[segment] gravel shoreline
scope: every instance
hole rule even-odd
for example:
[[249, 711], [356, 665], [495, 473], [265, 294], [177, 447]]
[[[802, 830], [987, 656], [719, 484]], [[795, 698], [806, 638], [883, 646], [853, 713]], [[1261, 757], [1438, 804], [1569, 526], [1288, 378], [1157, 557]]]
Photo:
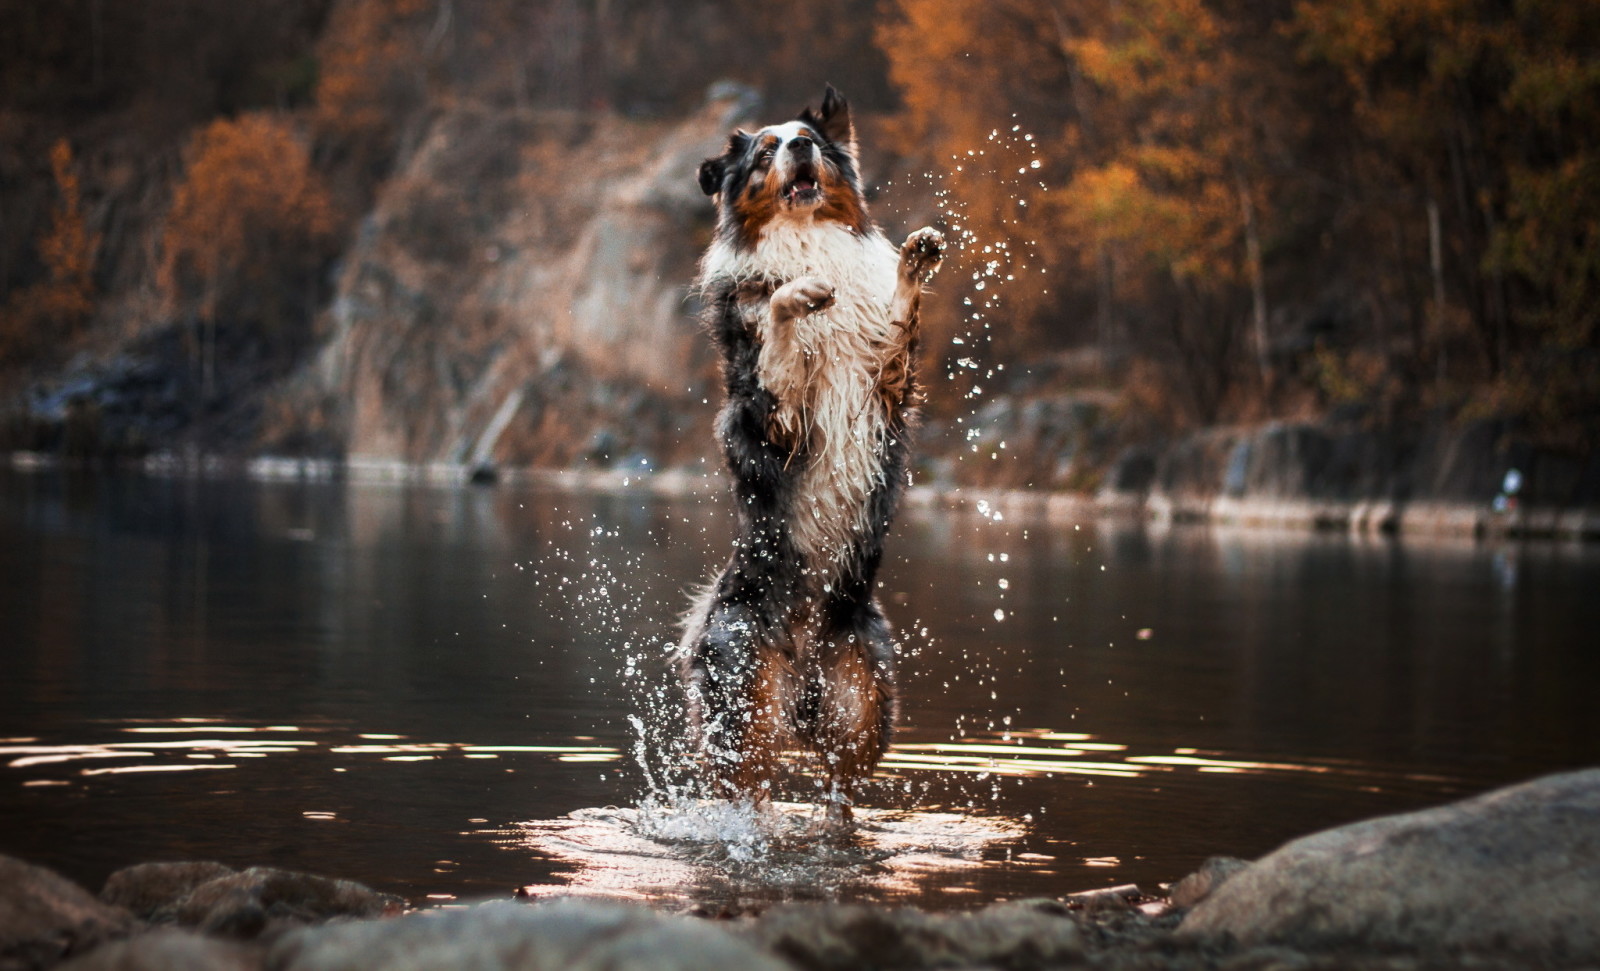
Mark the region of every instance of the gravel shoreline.
[[821, 903], [783, 904], [744, 916], [674, 914], [637, 904], [574, 896], [410, 910], [404, 900], [357, 883], [262, 867], [241, 870], [206, 862], [147, 863], [116, 871], [97, 895], [42, 867], [0, 855], [0, 971], [137, 971], [190, 968], [235, 971], [356, 971], [360, 969], [767, 969], [1080, 968], [1164, 971], [1299, 969], [1593, 968], [1600, 965], [1600, 768], [1550, 776], [1438, 808], [1352, 824], [1294, 840], [1255, 863], [1217, 857], [1158, 897], [1127, 887], [1000, 903], [967, 912], [933, 913], [910, 907]]

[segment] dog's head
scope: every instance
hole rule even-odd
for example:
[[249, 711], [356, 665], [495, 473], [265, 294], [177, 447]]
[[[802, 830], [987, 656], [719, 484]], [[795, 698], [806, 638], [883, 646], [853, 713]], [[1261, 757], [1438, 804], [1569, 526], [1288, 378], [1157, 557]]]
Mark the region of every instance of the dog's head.
[[755, 246], [765, 228], [776, 221], [835, 221], [863, 234], [868, 228], [865, 201], [859, 178], [855, 135], [847, 101], [829, 84], [819, 110], [807, 107], [792, 121], [763, 128], [756, 132], [734, 131], [723, 154], [704, 161], [699, 170], [699, 184], [707, 195], [718, 197], [719, 232], [738, 245]]

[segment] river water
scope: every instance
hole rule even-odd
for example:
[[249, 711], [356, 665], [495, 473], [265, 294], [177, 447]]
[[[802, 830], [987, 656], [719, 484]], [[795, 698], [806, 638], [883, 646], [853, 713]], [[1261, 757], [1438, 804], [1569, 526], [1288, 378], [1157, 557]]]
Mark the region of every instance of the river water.
[[1600, 550], [1575, 545], [1373, 541], [1292, 533], [1017, 521], [986, 513], [908, 509], [893, 535], [881, 593], [903, 640], [900, 729], [852, 834], [826, 833], [808, 803], [808, 775], [798, 770], [786, 803], [758, 816], [651, 790], [637, 756], [683, 734], [665, 656], [688, 591], [727, 550], [726, 506], [714, 495], [665, 498], [644, 491], [278, 483], [0, 472], [0, 851], [51, 866], [92, 887], [121, 865], [174, 858], [272, 865], [355, 879], [422, 903], [579, 890], [723, 911], [815, 896], [953, 907], [1135, 882], [1153, 890], [1217, 853], [1253, 857], [1299, 834], [1377, 814], [1424, 807], [1555, 770], [1600, 762]]

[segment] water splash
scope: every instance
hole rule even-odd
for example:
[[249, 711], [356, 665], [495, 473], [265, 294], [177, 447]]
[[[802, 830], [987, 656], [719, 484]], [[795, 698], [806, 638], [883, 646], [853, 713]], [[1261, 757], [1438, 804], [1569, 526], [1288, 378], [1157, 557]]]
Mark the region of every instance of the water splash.
[[[945, 347], [932, 348], [948, 387], [935, 397], [958, 402], [942, 433], [959, 441], [949, 452], [955, 462], [937, 475], [955, 480], [938, 483], [956, 507], [975, 514], [981, 528], [973, 538], [975, 550], [1013, 546], [1017, 538], [1028, 539], [1027, 525], [1015, 525], [1001, 493], [963, 497], [969, 483], [1007, 482], [1003, 465], [1015, 455], [996, 420], [1009, 405], [1002, 395], [1008, 375], [995, 346], [1015, 329], [1009, 326], [1013, 305], [1025, 303], [1027, 294], [1014, 300], [1018, 284], [1047, 295], [1047, 267], [1031, 231], [1029, 202], [1042, 202], [1051, 187], [1040, 178], [1045, 164], [1041, 142], [1012, 115], [1009, 125], [993, 127], [982, 142], [947, 158], [942, 170], [924, 173], [954, 257], [947, 268], [949, 291], [939, 296], [959, 308], [959, 320]], [[991, 591], [992, 603], [973, 615], [973, 625], [986, 642], [979, 651], [974, 644], [941, 641], [935, 651], [961, 651], [962, 672], [943, 688], [973, 702], [958, 720], [949, 739], [957, 742], [973, 730], [1004, 734], [1017, 710], [1006, 708], [995, 687], [1002, 666], [1019, 661], [1008, 656], [1006, 630], [1017, 621], [1019, 608], [1003, 565], [1008, 554], [989, 553], [987, 563], [973, 565]], [[982, 190], [965, 199], [965, 188], [980, 185]], [[1002, 212], [978, 211], [975, 206], [998, 206]], [[976, 804], [984, 797], [975, 793], [969, 801]]]
[[1020, 823], [1003, 819], [982, 819], [956, 813], [861, 809], [855, 826], [844, 829], [829, 823], [814, 805], [777, 802], [758, 809], [746, 803], [698, 800], [628, 808], [580, 809], [564, 819], [523, 823], [499, 833], [501, 841], [552, 856], [572, 869], [559, 874], [567, 884], [525, 886], [527, 896], [572, 893], [685, 903], [704, 909], [740, 911], [789, 900], [917, 899], [971, 890], [966, 875], [1010, 856], [1009, 849], [1024, 833]]

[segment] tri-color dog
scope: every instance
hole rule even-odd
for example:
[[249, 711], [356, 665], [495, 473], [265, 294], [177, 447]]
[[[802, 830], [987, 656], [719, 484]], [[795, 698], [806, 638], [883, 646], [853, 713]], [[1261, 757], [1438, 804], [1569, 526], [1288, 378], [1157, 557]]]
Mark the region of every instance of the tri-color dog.
[[869, 776], [888, 745], [895, 712], [893, 635], [873, 591], [887, 530], [908, 478], [908, 440], [917, 397], [915, 368], [922, 288], [939, 266], [944, 241], [932, 228], [914, 231], [897, 250], [869, 219], [859, 173], [856, 137], [846, 101], [829, 85], [819, 111], [807, 107], [794, 121], [731, 135], [724, 153], [701, 164], [698, 183], [717, 205], [718, 229], [699, 269], [705, 323], [721, 354], [726, 397], [716, 428], [734, 486], [737, 536], [730, 562], [690, 610], [680, 649], [692, 720], [715, 795], [761, 802], [769, 797], [783, 752], [807, 747], [822, 758], [833, 816], [847, 819], [859, 783]]

